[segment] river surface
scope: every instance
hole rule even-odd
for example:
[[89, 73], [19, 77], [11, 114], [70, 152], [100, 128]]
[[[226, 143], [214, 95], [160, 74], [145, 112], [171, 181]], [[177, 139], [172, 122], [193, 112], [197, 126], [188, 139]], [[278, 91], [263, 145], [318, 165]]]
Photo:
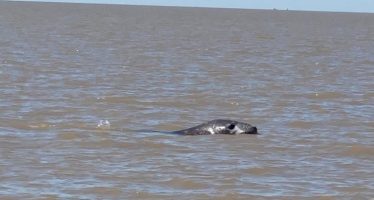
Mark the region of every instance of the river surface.
[[[197, 199], [345, 199], [372, 200], [374, 196], [374, 14], [219, 9], [46, 3], [0, 2], [0, 199], [180, 199], [184, 200]], [[257, 127], [261, 135], [239, 135], [179, 136], [142, 130], [155, 130], [168, 131], [186, 128], [217, 118], [232, 119], [249, 123]]]

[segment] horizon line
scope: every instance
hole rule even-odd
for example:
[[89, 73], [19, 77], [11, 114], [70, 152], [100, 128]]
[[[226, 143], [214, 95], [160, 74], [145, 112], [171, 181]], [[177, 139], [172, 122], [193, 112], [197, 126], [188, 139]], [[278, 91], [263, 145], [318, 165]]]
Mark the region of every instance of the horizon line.
[[23, 3], [21, 2], [30, 3], [56, 3], [77, 4], [81, 4], [104, 5], [113, 5], [136, 6], [143, 6], [166, 7], [189, 8], [205, 8], [222, 9], [226, 9], [249, 10], [258, 10], [275, 11], [279, 11], [302, 12], [318, 12], [343, 13], [374, 14], [374, 12], [364, 11], [353, 11], [335, 10], [331, 10], [299, 9], [277, 8], [276, 7], [272, 8], [258, 8], [240, 7], [234, 6], [230, 7], [218, 6], [184, 5], [177, 5], [155, 4], [148, 4], [144, 3], [144, 4], [131, 3], [111, 2], [111, 3], [95, 0], [82, 1], [70, 0], [65, 1], [63, 0], [54, 0], [50, 1], [46, 0], [6, 0], [3, 2], [18, 2]]

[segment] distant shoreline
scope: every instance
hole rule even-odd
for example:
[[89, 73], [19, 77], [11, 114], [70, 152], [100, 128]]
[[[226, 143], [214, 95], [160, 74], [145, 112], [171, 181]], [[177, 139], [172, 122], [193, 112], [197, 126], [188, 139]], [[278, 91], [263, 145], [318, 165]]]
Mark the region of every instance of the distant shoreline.
[[186, 9], [184, 8], [203, 9], [211, 9], [228, 10], [249, 11], [251, 10], [256, 11], [261, 11], [282, 12], [303, 12], [310, 13], [308, 12], [315, 13], [328, 13], [361, 14], [374, 14], [374, 13], [369, 12], [339, 11], [326, 11], [306, 10], [302, 10], [282, 9], [276, 8], [266, 9], [248, 8], [226, 7], [221, 7], [189, 6], [180, 6], [176, 5], [171, 6], [167, 5], [158, 5], [146, 4], [142, 5], [138, 4], [130, 4], [116, 3], [112, 3], [96, 2], [98, 3], [90, 2], [80, 2], [56, 1], [50, 2], [52, 1], [41, 1], [43, 0], [37, 1], [32, 1], [7, 0], [0, 2], [1, 3], [8, 3], [6, 2], [12, 3], [16, 3], [49, 4], [69, 4], [90, 5], [96, 5], [121, 6], [154, 7], [162, 7], [181, 8]]

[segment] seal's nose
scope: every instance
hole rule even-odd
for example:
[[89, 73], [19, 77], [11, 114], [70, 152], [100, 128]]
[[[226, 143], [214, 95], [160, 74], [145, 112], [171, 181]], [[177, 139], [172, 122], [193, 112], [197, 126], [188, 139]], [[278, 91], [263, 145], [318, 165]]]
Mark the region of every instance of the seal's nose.
[[257, 133], [257, 128], [256, 127], [252, 127], [250, 131], [250, 134], [257, 134], [258, 132]]

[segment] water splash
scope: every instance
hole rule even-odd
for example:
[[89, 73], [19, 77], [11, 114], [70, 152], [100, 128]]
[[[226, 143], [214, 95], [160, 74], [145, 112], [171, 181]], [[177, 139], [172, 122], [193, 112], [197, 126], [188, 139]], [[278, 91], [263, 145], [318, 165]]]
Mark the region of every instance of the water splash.
[[111, 126], [109, 121], [107, 120], [100, 120], [97, 125], [97, 128], [104, 129], [110, 129], [110, 125]]

